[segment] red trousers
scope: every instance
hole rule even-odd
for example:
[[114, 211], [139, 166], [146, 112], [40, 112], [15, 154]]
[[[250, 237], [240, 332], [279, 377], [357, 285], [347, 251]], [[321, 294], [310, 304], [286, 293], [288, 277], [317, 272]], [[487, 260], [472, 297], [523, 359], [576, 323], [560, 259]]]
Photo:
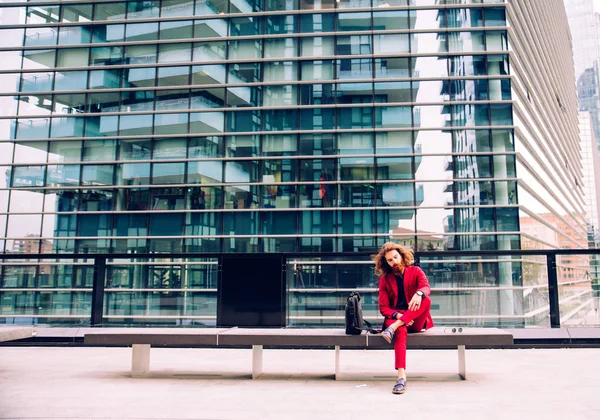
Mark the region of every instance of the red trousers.
[[[413, 326], [407, 327], [404, 325], [396, 329], [394, 337], [395, 363], [395, 369], [406, 368], [406, 348], [408, 333], [420, 332], [425, 328], [426, 320], [430, 311], [431, 303], [431, 299], [427, 298], [423, 299], [419, 308], [415, 311], [408, 310], [404, 311], [398, 311], [402, 313], [401, 319], [406, 324], [414, 320]], [[388, 327], [397, 320], [385, 318], [384, 323], [384, 328]]]

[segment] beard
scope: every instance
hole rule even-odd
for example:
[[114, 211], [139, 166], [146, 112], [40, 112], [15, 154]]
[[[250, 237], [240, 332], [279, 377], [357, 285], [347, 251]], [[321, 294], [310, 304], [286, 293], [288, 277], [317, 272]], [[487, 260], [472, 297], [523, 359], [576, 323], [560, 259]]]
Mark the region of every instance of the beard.
[[394, 275], [399, 276], [403, 274], [404, 267], [405, 266], [399, 263], [392, 266], [392, 270], [394, 274]]

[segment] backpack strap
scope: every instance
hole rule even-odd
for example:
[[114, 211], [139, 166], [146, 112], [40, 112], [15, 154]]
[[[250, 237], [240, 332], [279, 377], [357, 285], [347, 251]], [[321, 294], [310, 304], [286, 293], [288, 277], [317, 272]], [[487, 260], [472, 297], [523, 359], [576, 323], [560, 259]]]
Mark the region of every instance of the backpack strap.
[[368, 332], [366, 333], [377, 334], [381, 333], [382, 330], [373, 328], [371, 323], [364, 319], [363, 318], [363, 323], [367, 325], [367, 328], [361, 328], [359, 329], [363, 330]]

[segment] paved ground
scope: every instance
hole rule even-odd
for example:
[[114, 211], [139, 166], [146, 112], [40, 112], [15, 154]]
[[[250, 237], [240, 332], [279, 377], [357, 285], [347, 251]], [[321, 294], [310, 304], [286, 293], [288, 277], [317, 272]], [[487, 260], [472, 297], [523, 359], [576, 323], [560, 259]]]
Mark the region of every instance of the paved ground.
[[342, 370], [351, 380], [333, 381], [334, 352], [325, 350], [264, 350], [264, 376], [256, 380], [249, 379], [251, 350], [209, 349], [152, 349], [150, 375], [136, 380], [129, 376], [131, 350], [123, 348], [0, 347], [0, 419], [262, 419], [328, 419], [420, 419], [485, 419], [568, 420], [600, 418], [600, 349], [467, 350], [468, 381], [457, 380], [457, 351], [409, 351], [409, 388], [404, 395], [392, 395], [393, 375], [391, 351], [342, 351]]

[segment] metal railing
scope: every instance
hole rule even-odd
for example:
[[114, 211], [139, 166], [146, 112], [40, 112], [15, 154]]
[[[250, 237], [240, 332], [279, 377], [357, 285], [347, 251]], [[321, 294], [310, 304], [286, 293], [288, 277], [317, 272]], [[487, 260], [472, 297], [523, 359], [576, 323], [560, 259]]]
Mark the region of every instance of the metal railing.
[[[150, 324], [201, 322], [205, 325], [216, 325], [218, 287], [223, 255], [233, 254], [210, 253], [74, 254], [0, 254], [0, 322], [63, 323], [75, 322], [97, 326], [128, 320]], [[538, 324], [561, 328], [561, 320], [569, 323], [583, 319], [579, 314], [597, 313], [591, 317], [591, 325], [598, 326], [598, 311], [600, 263], [600, 249], [561, 249], [554, 250], [422, 251], [416, 253], [416, 262], [427, 274], [431, 284], [434, 303], [441, 302], [446, 307], [433, 314], [436, 322], [469, 325], [531, 326], [528, 320], [542, 319]], [[272, 253], [284, 257], [287, 297], [288, 325], [340, 325], [343, 321], [343, 303], [349, 291], [357, 289], [366, 295], [365, 317], [377, 318], [377, 277], [373, 275], [369, 257], [376, 250], [351, 253]], [[70, 299], [50, 309], [44, 307], [41, 296], [49, 293], [70, 295]], [[457, 306], [448, 314], [450, 306]]]

